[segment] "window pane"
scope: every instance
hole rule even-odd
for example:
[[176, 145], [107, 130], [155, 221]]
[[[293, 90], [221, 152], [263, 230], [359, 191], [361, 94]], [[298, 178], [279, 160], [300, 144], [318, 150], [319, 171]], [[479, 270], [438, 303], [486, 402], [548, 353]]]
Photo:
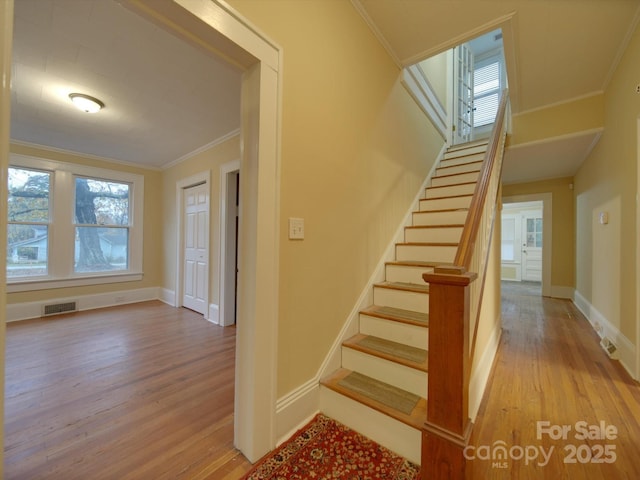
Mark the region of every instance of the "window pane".
[[11, 167], [8, 170], [8, 221], [33, 222], [38, 222], [47, 223], [49, 220], [49, 205], [50, 173], [46, 172], [23, 169]]
[[98, 272], [124, 270], [128, 269], [128, 228], [88, 227], [76, 227], [74, 262], [74, 272]]
[[500, 86], [499, 79], [500, 64], [496, 62], [479, 68], [475, 69], [474, 74], [474, 95], [478, 95], [489, 92], [493, 90], [498, 90]]
[[129, 203], [130, 185], [126, 183], [121, 183], [80, 177], [76, 177], [75, 188], [75, 215], [77, 224], [94, 225], [129, 225]]
[[8, 239], [7, 244], [7, 277], [10, 278], [34, 276], [47, 275], [48, 243], [48, 226], [32, 225], [11, 224], [7, 226]]

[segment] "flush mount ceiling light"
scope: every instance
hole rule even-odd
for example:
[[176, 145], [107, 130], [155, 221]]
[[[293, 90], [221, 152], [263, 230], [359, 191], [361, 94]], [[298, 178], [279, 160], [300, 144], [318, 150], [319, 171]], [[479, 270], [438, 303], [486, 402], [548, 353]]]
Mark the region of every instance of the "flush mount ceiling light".
[[70, 93], [69, 97], [76, 107], [81, 110], [88, 113], [96, 113], [104, 107], [104, 103], [94, 97], [87, 95], [79, 93]]

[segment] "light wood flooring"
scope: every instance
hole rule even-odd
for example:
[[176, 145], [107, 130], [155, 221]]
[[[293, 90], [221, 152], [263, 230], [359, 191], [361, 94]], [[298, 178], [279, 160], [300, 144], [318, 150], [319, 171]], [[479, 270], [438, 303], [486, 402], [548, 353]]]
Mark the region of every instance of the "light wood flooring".
[[5, 446], [5, 480], [70, 479], [237, 479], [250, 467], [249, 463], [233, 446], [233, 414], [235, 347], [235, 328], [217, 327], [190, 310], [172, 308], [159, 301], [137, 304], [8, 324], [7, 329], [6, 355]]
[[[154, 302], [8, 324], [7, 333], [5, 439], [5, 479], [209, 479], [232, 480], [240, 478], [251, 465], [233, 446], [233, 401], [235, 329], [214, 326], [195, 313]], [[541, 298], [538, 286], [506, 284], [503, 290], [503, 334], [491, 381], [477, 419], [471, 446], [493, 448], [497, 446], [554, 449], [546, 466], [537, 465], [543, 460], [508, 459], [497, 463], [479, 458], [469, 462], [470, 476], [477, 480], [523, 479], [622, 480], [640, 478], [640, 388], [618, 364], [607, 358], [589, 324], [569, 301]], [[584, 421], [593, 426], [604, 422], [618, 430], [614, 440], [576, 440], [575, 424]], [[571, 427], [566, 440], [537, 439], [538, 422]], [[616, 452], [613, 464], [581, 463], [589, 455], [598, 455], [599, 446], [611, 445], [603, 459]], [[577, 464], [564, 464], [574, 447]]]
[[[570, 301], [540, 297], [540, 288], [534, 284], [519, 284], [504, 282], [502, 293], [503, 333], [491, 383], [485, 395], [470, 444], [476, 447], [489, 446], [492, 454], [498, 451], [495, 447], [502, 445], [512, 452], [505, 461], [476, 459], [467, 463], [475, 480], [517, 479], [626, 480], [640, 479], [640, 387], [617, 362], [610, 360], [599, 344], [599, 339], [588, 322]], [[580, 438], [584, 426], [578, 422], [586, 422], [597, 436], [602, 421], [609, 429], [610, 439]], [[566, 432], [566, 439], [553, 440], [547, 433], [538, 430], [538, 422], [548, 422], [548, 427], [571, 427]], [[538, 450], [538, 458], [527, 461], [526, 458], [516, 459], [527, 448], [532, 455]], [[542, 446], [550, 461], [545, 466], [540, 450]], [[485, 451], [476, 450], [469, 453], [484, 457]], [[616, 460], [611, 463], [596, 463], [605, 460]], [[615, 440], [611, 427], [616, 428]]]

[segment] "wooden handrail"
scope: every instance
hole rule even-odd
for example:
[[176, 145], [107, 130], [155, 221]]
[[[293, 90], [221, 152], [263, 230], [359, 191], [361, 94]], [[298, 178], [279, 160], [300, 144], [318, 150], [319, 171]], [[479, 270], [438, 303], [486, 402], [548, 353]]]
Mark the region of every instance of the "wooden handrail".
[[497, 152], [498, 147], [500, 144], [500, 137], [505, 119], [505, 115], [508, 103], [508, 90], [504, 89], [502, 94], [495, 122], [476, 186], [472, 199], [469, 211], [461, 237], [460, 244], [454, 260], [455, 267], [462, 267], [466, 272], [470, 268], [481, 219]]

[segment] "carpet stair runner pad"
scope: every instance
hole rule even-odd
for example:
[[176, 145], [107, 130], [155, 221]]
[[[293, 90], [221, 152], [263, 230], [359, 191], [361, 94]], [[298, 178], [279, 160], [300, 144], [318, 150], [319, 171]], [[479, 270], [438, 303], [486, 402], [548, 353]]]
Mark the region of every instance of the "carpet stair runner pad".
[[275, 451], [269, 454], [249, 471], [241, 480], [305, 480], [309, 479], [320, 480], [327, 479], [364, 480], [417, 480], [419, 476], [419, 467], [405, 459], [334, 420], [322, 414], [318, 414], [314, 419]]

